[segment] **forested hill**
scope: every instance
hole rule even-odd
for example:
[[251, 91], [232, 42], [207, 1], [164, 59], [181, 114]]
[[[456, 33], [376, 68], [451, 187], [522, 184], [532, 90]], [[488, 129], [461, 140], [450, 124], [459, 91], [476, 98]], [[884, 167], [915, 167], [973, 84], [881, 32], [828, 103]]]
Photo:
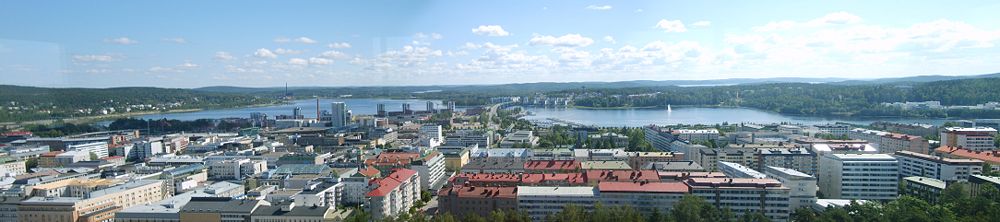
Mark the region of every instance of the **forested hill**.
[[592, 93], [575, 101], [576, 106], [591, 107], [641, 107], [674, 105], [723, 106], [738, 106], [768, 110], [785, 114], [819, 116], [861, 116], [958, 117], [989, 118], [1000, 117], [1000, 112], [992, 111], [962, 109], [944, 110], [901, 110], [881, 105], [888, 102], [925, 101], [941, 101], [942, 105], [974, 105], [989, 102], [1000, 101], [1000, 78], [978, 78], [903, 84], [902, 83], [857, 85], [790, 83], [704, 87], [670, 87], [664, 88], [650, 87], [610, 89], [568, 90], [560, 92], [566, 94]]
[[273, 98], [246, 94], [208, 92], [201, 92], [188, 89], [170, 89], [147, 87], [108, 88], [104, 89], [78, 88], [48, 88], [0, 85], [0, 122], [64, 118], [102, 115], [106, 112], [110, 114], [128, 112], [153, 112], [183, 109], [196, 109], [233, 107], [273, 103], [277, 101]]

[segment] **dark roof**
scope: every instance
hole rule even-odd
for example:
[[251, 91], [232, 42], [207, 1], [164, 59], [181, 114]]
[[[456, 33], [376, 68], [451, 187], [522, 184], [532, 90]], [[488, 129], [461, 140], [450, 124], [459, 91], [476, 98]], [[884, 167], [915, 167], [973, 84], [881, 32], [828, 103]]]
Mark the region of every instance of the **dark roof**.
[[257, 206], [260, 200], [235, 199], [228, 197], [192, 197], [188, 204], [181, 209], [181, 212], [196, 212], [200, 213], [215, 212], [220, 212], [251, 213]]
[[293, 208], [289, 211], [283, 211], [281, 206], [262, 206], [255, 211], [250, 215], [255, 216], [309, 216], [322, 217], [326, 214], [330, 207], [310, 206], [297, 206]]

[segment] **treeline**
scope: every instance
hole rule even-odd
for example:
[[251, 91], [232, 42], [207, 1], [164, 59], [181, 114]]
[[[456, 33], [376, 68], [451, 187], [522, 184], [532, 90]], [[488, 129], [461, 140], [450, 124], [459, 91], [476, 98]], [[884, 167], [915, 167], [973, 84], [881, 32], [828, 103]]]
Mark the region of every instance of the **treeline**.
[[[819, 116], [848, 116], [867, 117], [890, 116], [919, 117], [950, 117], [991, 118], [1000, 117], [1000, 111], [992, 110], [953, 109], [945, 110], [905, 110], [881, 105], [888, 102], [925, 101], [941, 101], [942, 105], [973, 105], [1000, 100], [1000, 78], [980, 78], [974, 79], [953, 80], [910, 84], [853, 85], [791, 83], [701, 87], [647, 87], [612, 89], [582, 89], [566, 90], [558, 93], [564, 94], [573, 93], [577, 94], [594, 93], [598, 95], [574, 100], [575, 105], [586, 107], [642, 107], [675, 105], [750, 107], [785, 114]], [[627, 96], [646, 94], [642, 96]]]
[[[225, 108], [275, 103], [279, 101], [273, 97], [234, 93], [207, 92], [188, 89], [171, 89], [147, 87], [130, 87], [101, 89], [79, 88], [47, 88], [0, 85], [0, 122], [13, 121], [22, 121], [89, 116], [98, 115], [94, 112], [109, 108], [115, 108], [116, 113], [124, 112], [130, 105], [160, 105], [174, 109], [194, 109]], [[137, 107], [132, 111], [155, 111]]]
[[166, 119], [150, 120], [127, 118], [113, 120], [107, 127], [90, 124], [78, 124], [59, 122], [46, 125], [25, 125], [24, 129], [31, 132], [36, 136], [43, 137], [58, 137], [93, 132], [109, 130], [141, 130], [151, 134], [159, 134], [185, 132], [233, 132], [243, 128], [251, 127], [250, 122], [243, 120], [235, 120], [227, 119], [219, 120], [201, 119], [190, 121], [185, 121], [173, 119]]
[[231, 132], [239, 130], [241, 128], [251, 127], [250, 122], [243, 120], [233, 120], [225, 119], [221, 120], [203, 119], [199, 119], [191, 121], [185, 121], [173, 119], [166, 119], [150, 120], [140, 119], [125, 118], [121, 119], [117, 119], [107, 126], [109, 130], [130, 130], [134, 129], [143, 130], [148, 130], [150, 134], [176, 133], [181, 132]]
[[31, 132], [34, 136], [43, 137], [59, 137], [63, 136], [83, 133], [94, 132], [103, 130], [103, 128], [91, 125], [83, 124], [78, 124], [58, 122], [53, 124], [45, 125], [28, 125], [24, 126], [24, 129]]

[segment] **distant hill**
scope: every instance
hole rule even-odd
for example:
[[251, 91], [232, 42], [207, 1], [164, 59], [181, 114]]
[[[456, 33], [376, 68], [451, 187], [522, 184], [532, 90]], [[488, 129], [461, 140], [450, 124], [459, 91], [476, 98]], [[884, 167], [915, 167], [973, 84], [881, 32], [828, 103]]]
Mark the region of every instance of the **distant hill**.
[[917, 83], [940, 81], [985, 78], [996, 78], [1000, 77], [1000, 73], [995, 73], [991, 74], [958, 76], [934, 75], [914, 76], [910, 77], [884, 78], [868, 80], [848, 80], [836, 82], [832, 82], [832, 84], [852, 85], [875, 84], [894, 84]]

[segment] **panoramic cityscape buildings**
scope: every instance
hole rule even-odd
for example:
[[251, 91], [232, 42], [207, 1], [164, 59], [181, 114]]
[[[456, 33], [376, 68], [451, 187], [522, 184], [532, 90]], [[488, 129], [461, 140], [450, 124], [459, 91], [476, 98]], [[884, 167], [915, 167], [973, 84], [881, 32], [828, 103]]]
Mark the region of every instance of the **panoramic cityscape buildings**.
[[934, 2], [845, 1], [841, 2], [635, 1], [327, 1], [176, 1], [108, 2], [0, 2], [0, 100], [0, 222], [588, 222], [725, 222], [1000, 221], [1000, 30], [1000, 4], [988, 1]]

